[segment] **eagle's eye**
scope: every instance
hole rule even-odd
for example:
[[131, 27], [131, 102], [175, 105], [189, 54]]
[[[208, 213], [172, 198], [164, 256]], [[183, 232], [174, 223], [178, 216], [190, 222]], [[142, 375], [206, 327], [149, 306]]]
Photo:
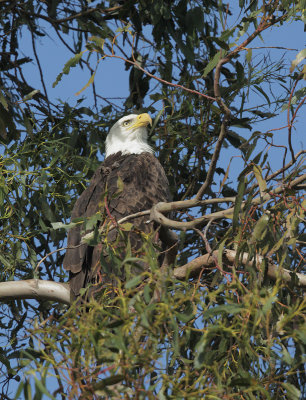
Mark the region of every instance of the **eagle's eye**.
[[123, 122], [123, 126], [126, 127], [130, 125], [131, 124], [131, 120], [128, 120]]

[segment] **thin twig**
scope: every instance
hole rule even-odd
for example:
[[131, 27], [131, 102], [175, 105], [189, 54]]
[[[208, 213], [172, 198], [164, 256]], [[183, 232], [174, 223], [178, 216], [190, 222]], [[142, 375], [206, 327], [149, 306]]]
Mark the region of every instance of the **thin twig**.
[[216, 101], [216, 99], [210, 96], [204, 94], [198, 91], [190, 89], [184, 86], [167, 81], [152, 74], [139, 65], [136, 61], [133, 61], [120, 56], [115, 55], [115, 54], [110, 55], [104, 54], [103, 58], [109, 57], [107, 58], [113, 58], [120, 59], [129, 64], [133, 65], [140, 70], [145, 74], [150, 77], [168, 86], [179, 88], [190, 93], [195, 94], [213, 101]]
[[292, 97], [295, 89], [298, 83], [298, 80], [296, 80], [290, 93], [289, 101], [288, 105], [287, 114], [288, 132], [288, 143], [290, 151], [292, 156], [292, 160], [296, 160], [294, 158], [294, 153], [292, 145], [292, 137], [291, 139], [292, 133], [292, 120], [290, 120], [290, 112]]
[[43, 73], [39, 59], [36, 49], [33, 32], [31, 32], [32, 45], [33, 51], [37, 64], [39, 71], [41, 82], [43, 87], [49, 113], [51, 116], [51, 113], [49, 101], [48, 95], [44, 80]]

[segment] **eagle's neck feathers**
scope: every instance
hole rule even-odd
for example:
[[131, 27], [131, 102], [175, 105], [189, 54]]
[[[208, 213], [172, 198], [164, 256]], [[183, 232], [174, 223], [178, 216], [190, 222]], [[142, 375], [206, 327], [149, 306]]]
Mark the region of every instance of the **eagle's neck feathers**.
[[106, 144], [106, 148], [105, 157], [107, 157], [113, 154], [120, 152], [124, 155], [129, 154], [140, 154], [144, 152], [148, 152], [152, 154], [153, 150], [150, 145], [149, 145], [145, 142], [138, 140], [125, 141], [123, 142], [114, 140], [112, 141], [107, 141]]

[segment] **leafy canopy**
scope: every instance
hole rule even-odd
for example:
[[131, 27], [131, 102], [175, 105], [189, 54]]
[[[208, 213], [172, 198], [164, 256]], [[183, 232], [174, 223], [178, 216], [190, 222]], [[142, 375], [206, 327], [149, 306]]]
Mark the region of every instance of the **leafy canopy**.
[[[83, 313], [54, 303], [13, 300], [2, 303], [0, 359], [2, 398], [91, 398], [203, 398], [269, 398], [297, 399], [305, 393], [305, 374], [303, 364], [305, 337], [305, 303], [297, 274], [302, 271], [303, 220], [306, 210], [299, 191], [302, 183], [302, 153], [295, 154], [293, 135], [300, 136], [301, 132], [292, 132], [304, 105], [305, 49], [289, 54], [291, 65], [281, 55], [286, 49], [270, 56], [264, 41], [270, 32], [297, 22], [300, 30], [305, 20], [305, 1], [276, 0], [265, 2], [240, 0], [238, 5], [219, 1], [155, 0], [99, 1], [1, 1], [0, 104], [1, 178], [0, 191], [1, 224], [0, 239], [1, 281], [37, 278], [62, 282], [68, 279], [61, 266], [63, 253], [55, 250], [65, 246], [66, 231], [53, 224], [68, 222], [74, 201], [84, 189], [101, 159], [106, 133], [115, 120], [134, 110], [150, 112], [156, 119], [150, 138], [169, 179], [174, 201], [191, 200], [204, 187], [196, 207], [186, 208], [178, 203], [173, 221], [188, 223], [188, 229], [175, 225], [179, 236], [179, 252], [174, 269], [159, 270], [153, 246], [147, 237], [144, 241], [144, 255], [151, 271], [119, 284], [117, 298], [111, 299], [104, 294]], [[120, 99], [107, 98], [97, 82], [103, 74], [116, 85], [116, 78], [104, 68], [106, 60], [123, 64], [130, 93], [120, 93]], [[283, 165], [280, 171], [271, 170], [271, 153], [278, 127], [268, 130], [263, 126], [283, 111], [287, 113], [286, 142], [278, 153]], [[54, 88], [70, 80], [74, 70], [87, 71], [88, 83], [73, 82], [76, 102], [54, 99], [48, 73], [51, 67], [54, 71]], [[38, 53], [39, 45], [47, 43], [49, 37], [68, 52], [66, 60], [46, 66]], [[172, 271], [213, 251], [213, 263], [183, 281]], [[238, 171], [221, 161], [228, 150], [240, 157], [241, 167]], [[223, 259], [225, 249], [234, 251], [234, 262]], [[131, 268], [134, 260], [128, 250], [124, 266]], [[216, 212], [212, 222], [196, 219]], [[258, 37], [264, 40], [258, 50], [252, 41]], [[278, 268], [286, 268], [289, 278], [284, 280]], [[37, 269], [38, 260], [50, 253], [42, 265]], [[228, 198], [223, 202], [209, 202], [218, 197]], [[157, 287], [160, 293], [159, 301], [153, 300]]]

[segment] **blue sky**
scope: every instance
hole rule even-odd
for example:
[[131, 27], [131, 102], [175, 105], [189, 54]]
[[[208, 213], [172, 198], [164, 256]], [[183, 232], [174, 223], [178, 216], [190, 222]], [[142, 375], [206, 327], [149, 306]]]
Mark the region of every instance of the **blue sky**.
[[[90, 76], [87, 70], [77, 67], [71, 69], [69, 75], [65, 75], [54, 89], [52, 85], [58, 75], [62, 70], [65, 63], [71, 58], [71, 54], [52, 33], [48, 38], [41, 38], [37, 47], [37, 52], [41, 60], [48, 94], [51, 100], [60, 99], [74, 105], [79, 98], [84, 97], [83, 105], [93, 107], [92, 87], [87, 88], [79, 97], [75, 95], [87, 82]], [[278, 27], [274, 27], [262, 33], [262, 38], [257, 38], [249, 46], [254, 48], [253, 53], [254, 60], [265, 54], [269, 54], [272, 60], [284, 56], [289, 71], [291, 62], [299, 51], [305, 47], [305, 37], [303, 24], [299, 22], [294, 22]], [[124, 68], [124, 61], [116, 59], [106, 59], [100, 63], [95, 79], [96, 90], [99, 95], [105, 97], [125, 98], [128, 94], [128, 73]], [[293, 143], [295, 153], [304, 147], [303, 139], [306, 123], [305, 113], [301, 109], [296, 120], [293, 132]], [[265, 132], [271, 129], [287, 125], [287, 112], [282, 112], [277, 117], [254, 125], [253, 129]], [[36, 66], [32, 64], [26, 67], [25, 76], [30, 78], [35, 88], [41, 89], [40, 75]], [[278, 169], [282, 167], [283, 150], [272, 148], [270, 152], [270, 160], [273, 170]], [[232, 156], [239, 156], [241, 152], [232, 148], [222, 151], [222, 161], [220, 166], [226, 168]], [[273, 140], [276, 145], [287, 145], [288, 129], [283, 129], [276, 132]], [[30, 36], [24, 31], [22, 41], [23, 45], [22, 50], [26, 56], [33, 54]], [[232, 162], [230, 175], [234, 178], [243, 166], [241, 159], [235, 157]], [[261, 104], [264, 100], [250, 92], [249, 100], [252, 105]], [[237, 127], [236, 132], [248, 139], [250, 132]], [[234, 24], [239, 17], [238, 8], [236, 13], [229, 20], [229, 24]], [[265, 145], [262, 140], [258, 145], [258, 151]], [[120, 104], [123, 100], [118, 99], [115, 103]], [[266, 50], [262, 47], [275, 47]], [[280, 88], [274, 87], [275, 92]], [[290, 160], [289, 154], [286, 161]], [[49, 33], [50, 29], [45, 31]], [[103, 115], [100, 120], [103, 121]]]

